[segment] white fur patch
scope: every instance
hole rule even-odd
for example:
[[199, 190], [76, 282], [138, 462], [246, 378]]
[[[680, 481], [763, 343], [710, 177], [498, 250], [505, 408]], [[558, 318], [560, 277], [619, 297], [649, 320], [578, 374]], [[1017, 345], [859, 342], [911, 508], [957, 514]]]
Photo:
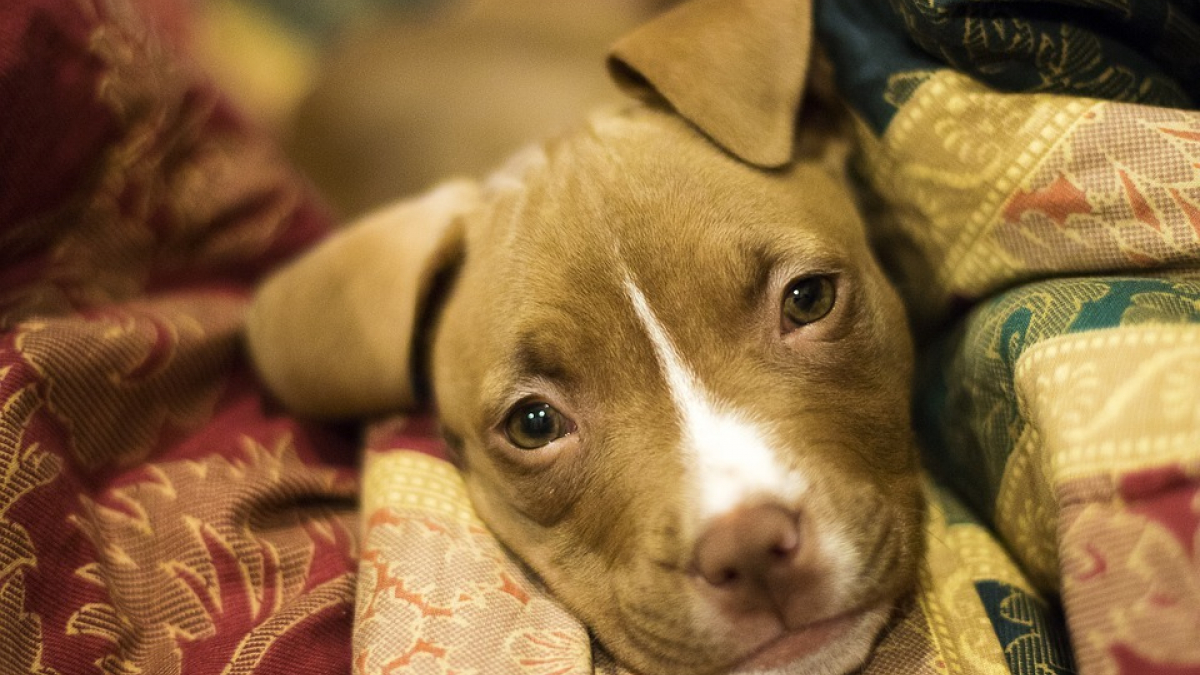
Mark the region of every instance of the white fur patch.
[[832, 573], [829, 578], [829, 593], [834, 602], [840, 603], [855, 594], [864, 562], [861, 555], [857, 553], [848, 538], [847, 533], [837, 527], [827, 523], [821, 530], [817, 540], [822, 558], [827, 561], [828, 566]]
[[683, 451], [689, 455], [701, 522], [728, 512], [753, 497], [775, 497], [792, 504], [806, 489], [805, 481], [780, 463], [769, 443], [767, 430], [744, 415], [715, 402], [692, 371], [687, 367], [670, 338], [652, 310], [640, 288], [627, 276], [625, 280], [626, 292], [653, 345], [684, 429]]

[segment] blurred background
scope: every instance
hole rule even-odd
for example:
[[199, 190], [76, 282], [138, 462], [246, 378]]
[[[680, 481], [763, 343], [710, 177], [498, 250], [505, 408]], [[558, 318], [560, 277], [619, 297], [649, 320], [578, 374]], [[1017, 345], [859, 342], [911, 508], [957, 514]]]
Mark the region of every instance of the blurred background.
[[482, 176], [525, 143], [547, 137], [580, 120], [587, 111], [622, 98], [607, 78], [603, 60], [608, 47], [619, 36], [671, 3], [665, 0], [200, 0], [196, 48], [201, 62], [252, 118], [271, 131], [344, 219], [456, 175]]

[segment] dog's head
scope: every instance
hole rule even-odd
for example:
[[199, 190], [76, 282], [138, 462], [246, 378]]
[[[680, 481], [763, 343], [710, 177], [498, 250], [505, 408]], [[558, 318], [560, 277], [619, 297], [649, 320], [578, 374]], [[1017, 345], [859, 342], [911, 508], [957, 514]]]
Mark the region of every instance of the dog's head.
[[[260, 370], [275, 391], [298, 410], [325, 415], [360, 414], [413, 404], [413, 370], [426, 368], [442, 422], [480, 516], [619, 659], [646, 673], [711, 673], [735, 671], [842, 673], [861, 664], [897, 598], [912, 587], [921, 550], [922, 500], [908, 413], [911, 347], [901, 305], [871, 255], [863, 224], [842, 181], [816, 153], [794, 157], [777, 169], [700, 123], [654, 104], [596, 116], [576, 132], [522, 153], [486, 183], [454, 182], [353, 227], [278, 275], [263, 288], [250, 315], [248, 337]], [[759, 144], [774, 153], [791, 135]]]

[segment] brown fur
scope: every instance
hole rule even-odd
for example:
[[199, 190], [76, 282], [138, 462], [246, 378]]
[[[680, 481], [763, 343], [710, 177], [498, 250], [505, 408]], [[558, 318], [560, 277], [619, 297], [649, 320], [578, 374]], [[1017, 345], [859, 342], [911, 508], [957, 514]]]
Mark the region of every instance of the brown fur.
[[[520, 156], [480, 188], [465, 183], [402, 207], [371, 225], [353, 228], [266, 284], [247, 324], [251, 350], [270, 386], [298, 410], [321, 415], [361, 414], [411, 403], [410, 347], [419, 328], [429, 332], [433, 393], [478, 514], [619, 659], [644, 673], [718, 673], [743, 665], [786, 631], [891, 603], [913, 586], [922, 549], [922, 498], [908, 414], [911, 347], [900, 302], [871, 255], [862, 223], [839, 173], [829, 170], [828, 143], [815, 143], [780, 169], [766, 170], [714, 144], [683, 118], [655, 103], [598, 115], [578, 130]], [[625, 276], [635, 281], [687, 364], [721, 402], [768, 424], [774, 453], [812, 482], [802, 502], [778, 507], [803, 514], [804, 538], [816, 542], [836, 531], [860, 567], [851, 580], [824, 551], [809, 551], [786, 574], [786, 597], [764, 609], [759, 593], [730, 594], [696, 575], [696, 553], [721, 522], [700, 518], [690, 502], [683, 432], [653, 347], [622, 286]], [[520, 450], [504, 439], [504, 418], [516, 403], [532, 395], [552, 404], [577, 424], [573, 433], [539, 450]], [[797, 330], [783, 330], [779, 302], [787, 282], [816, 272], [836, 278], [837, 301], [828, 317]], [[431, 279], [452, 272], [452, 284], [426, 327], [415, 325]], [[330, 288], [355, 287], [361, 312], [329, 305]], [[828, 661], [836, 673], [861, 663], [868, 641]], [[354, 380], [339, 377], [349, 360]]]
[[[778, 423], [781, 437], [793, 439], [786, 456], [810, 474], [828, 478], [809, 507], [819, 521], [840, 524], [866, 549], [884, 532], [895, 531], [891, 552], [861, 585], [862, 600], [893, 597], [911, 584], [920, 544], [920, 497], [907, 413], [911, 355], [900, 305], [873, 261], [849, 196], [819, 165], [797, 164], [768, 177], [700, 142], [675, 117], [639, 108], [552, 148], [546, 165], [524, 179], [537, 190], [512, 195], [467, 220], [468, 258], [435, 335], [434, 374], [444, 425], [465, 447], [466, 478], [476, 506], [497, 535], [544, 577], [551, 589], [619, 655], [649, 672], [702, 672], [742, 656], [754, 643], [719, 627], [696, 624], [681, 599], [694, 591], [687, 569], [698, 527], [681, 508], [680, 432], [661, 381], [646, 377], [657, 370], [652, 351], [613, 273], [625, 265], [637, 279], [688, 361], [720, 398]], [[506, 444], [496, 431], [514, 392], [543, 394], [581, 424], [575, 439], [552, 458], [532, 458]], [[809, 271], [835, 271], [843, 284], [836, 314], [797, 341], [781, 340], [777, 304], [783, 282]], [[672, 633], [678, 645], [656, 644], [643, 656], [637, 631]], [[814, 597], [811, 620], [831, 612]]]

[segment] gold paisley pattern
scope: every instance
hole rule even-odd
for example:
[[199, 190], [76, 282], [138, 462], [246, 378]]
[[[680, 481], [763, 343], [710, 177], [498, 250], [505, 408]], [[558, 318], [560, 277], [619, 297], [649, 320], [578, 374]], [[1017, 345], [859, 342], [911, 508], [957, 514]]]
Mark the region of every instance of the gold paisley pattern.
[[[361, 558], [354, 649], [356, 675], [402, 672], [442, 673], [477, 672], [529, 675], [630, 675], [590, 641], [586, 629], [552, 600], [507, 554], [474, 514], [460, 475], [448, 462], [401, 447], [375, 449], [368, 454], [363, 481], [364, 550]], [[919, 592], [901, 607], [864, 670], [864, 675], [923, 674], [1006, 675], [1011, 672], [976, 586], [982, 580], [996, 580], [1037, 596], [999, 542], [979, 524], [961, 517], [964, 512], [949, 496], [930, 489], [932, 507], [927, 540], [929, 551]], [[949, 503], [957, 515], [952, 522], [942, 504]]]
[[[1200, 629], [1200, 550], [1196, 549], [1200, 512], [1200, 325], [1150, 321], [1159, 314], [1153, 306], [1178, 304], [1156, 293], [1136, 296], [1125, 315], [1135, 318], [1134, 326], [1060, 336], [1035, 345], [1022, 355], [1014, 378], [1025, 426], [1005, 472], [996, 504], [996, 525], [1035, 580], [1061, 591], [1072, 621], [1076, 657], [1083, 672], [1113, 674], [1125, 672], [1111, 652], [1120, 644], [1155, 663], [1200, 663], [1194, 637]], [[1163, 471], [1169, 480], [1145, 493], [1121, 495], [1121, 482]], [[1182, 541], [1162, 524], [1182, 517]]]
[[858, 165], [883, 203], [873, 217], [890, 266], [897, 270], [902, 290], [923, 325], [940, 322], [955, 301], [979, 299], [1017, 282], [1050, 276], [1164, 266], [1200, 266], [1200, 113], [1058, 95], [1000, 93], [954, 71], [919, 72], [915, 90], [896, 93], [904, 103], [881, 137], [862, 121], [857, 126], [861, 149]]
[[[848, 101], [856, 109], [857, 158], [880, 256], [896, 278], [927, 347], [917, 410], [929, 467], [987, 519], [1045, 599], [1061, 594], [1080, 673], [1092, 674], [1195, 673], [1200, 661], [1193, 644], [1200, 632], [1195, 543], [1200, 540], [1197, 509], [1200, 402], [1200, 306], [1195, 275], [1200, 266], [1200, 111], [1196, 111], [1197, 13], [1189, 3], [1130, 0], [1010, 3], [985, 0], [890, 0], [849, 11], [832, 2], [817, 17]], [[1004, 606], [989, 614], [998, 635], [1027, 631], [1004, 645], [1012, 672], [1073, 672], [1070, 660], [1054, 652], [1050, 623], [1027, 620], [1034, 606], [1030, 590], [998, 581], [984, 592]]]
[[1152, 324], [1183, 324], [1192, 323], [1192, 317], [1200, 315], [1200, 300], [1189, 297], [1188, 289], [1182, 288], [1172, 292], [1147, 292], [1138, 294], [1133, 297], [1129, 306], [1124, 310], [1121, 320], [1121, 325]]
[[[1011, 3], [969, 0], [889, 0], [857, 13], [826, 10], [822, 27], [857, 119], [858, 169], [870, 194], [871, 220], [885, 265], [894, 272], [920, 332], [931, 336], [917, 408], [929, 466], [990, 522], [1038, 591], [1061, 595], [1080, 672], [1092, 675], [1195, 672], [1200, 663], [1194, 637], [1200, 634], [1200, 570], [1196, 548], [1200, 533], [1200, 307], [1195, 276], [1200, 266], [1200, 111], [1196, 111], [1197, 13], [1188, 3], [1130, 0]], [[998, 635], [1029, 631], [1005, 646], [1013, 672], [1072, 672], [1070, 661], [1048, 651], [1047, 623], [1027, 620], [1030, 609], [1028, 590], [1000, 583], [980, 588], [1004, 606], [989, 615]], [[861, 46], [877, 44], [892, 58], [871, 61]], [[949, 320], [961, 318], [958, 330], [944, 331]]]
[[463, 672], [510, 673], [524, 675], [581, 675], [593, 673], [590, 641], [585, 629], [521, 571], [473, 513], [462, 480], [449, 464], [419, 453], [400, 451], [370, 452], [365, 469], [363, 498], [364, 542], [360, 565], [354, 651], [357, 675], [409, 672], [446, 673]]
[[46, 381], [47, 407], [70, 431], [74, 459], [90, 471], [108, 465], [129, 466], [145, 459], [164, 434], [194, 429], [209, 418], [237, 349], [237, 334], [245, 302], [233, 297], [187, 296], [111, 307], [86, 318], [77, 317], [26, 322], [17, 327], [15, 341], [19, 353]]
[[[12, 508], [30, 493], [52, 481], [59, 473], [60, 463], [57, 457], [40, 449], [37, 443], [25, 441], [25, 431], [41, 402], [31, 385], [18, 388], [0, 401], [0, 671], [48, 675], [53, 672], [41, 665], [42, 631], [40, 616], [26, 607], [25, 575], [37, 562], [36, 550], [28, 530], [11, 516]], [[0, 366], [0, 392], [10, 392], [12, 367]]]
[[[1197, 660], [1177, 648], [1176, 627], [1194, 625], [1200, 607], [1189, 590], [1200, 578], [1191, 550], [1200, 537], [1196, 468], [1200, 463], [1200, 292], [1193, 273], [1134, 277], [1087, 277], [1023, 285], [984, 303], [966, 320], [966, 328], [928, 368], [935, 384], [919, 406], [932, 466], [950, 467], [958, 490], [990, 521], [1036, 590], [1062, 596], [1077, 658], [1084, 672], [1136, 673], [1192, 667]], [[1136, 636], [1125, 628], [1135, 602], [1163, 605], [1171, 623], [1155, 629], [1154, 611], [1138, 613]], [[1175, 546], [1166, 538], [1155, 539], [1152, 574], [1132, 547], [1152, 530], [1175, 535]], [[998, 616], [1011, 628], [1020, 623]], [[1166, 586], [1180, 591], [1163, 595]]]
[[1008, 542], [1029, 576], [1039, 589], [1050, 592], [1060, 592], [1058, 537], [1058, 506], [1055, 497], [1055, 484], [1050, 454], [1042, 452], [1041, 439], [1035, 426], [1026, 424], [1021, 427], [1018, 439], [1001, 478], [995, 508], [995, 526], [1004, 541]]
[[904, 34], [935, 59], [1003, 91], [1041, 92], [1119, 100], [1160, 106], [1185, 108], [1195, 104], [1196, 86], [1189, 76], [1197, 62], [1195, 50], [1200, 38], [1196, 33], [1195, 14], [1187, 4], [1155, 0], [1041, 0], [1021, 5], [987, 0], [889, 0]]
[[[1185, 543], [1156, 518], [1141, 514], [1121, 503], [1096, 498], [1097, 484], [1085, 485], [1083, 481], [1063, 484], [1065, 494], [1085, 498], [1064, 507], [1063, 550], [1064, 593], [1078, 619], [1074, 638], [1081, 672], [1109, 675], [1139, 672], [1129, 667], [1127, 652], [1137, 653], [1143, 663], [1165, 664], [1164, 673], [1174, 664], [1182, 672], [1200, 660], [1200, 644], [1195, 640], [1200, 631], [1200, 549], [1195, 538]], [[1179, 505], [1188, 511], [1193, 522], [1200, 518], [1200, 471], [1191, 472], [1192, 486]]]
[[328, 430], [284, 417], [273, 409], [240, 354], [240, 323], [253, 282], [274, 264], [322, 234], [330, 224], [304, 184], [262, 134], [253, 132], [186, 58], [187, 3], [153, 0], [20, 0], [0, 13], [0, 232], [0, 673], [54, 675], [85, 673], [225, 675], [344, 672], [348, 666], [357, 536], [353, 513], [357, 484], [350, 442]]
[[[976, 581], [998, 579], [1023, 588], [1028, 588], [1028, 583], [997, 541], [984, 528], [972, 523], [949, 523], [942, 509], [934, 508], [930, 515], [927, 562], [922, 578], [922, 592], [919, 599], [930, 626], [940, 659], [949, 673], [993, 673], [998, 675], [1009, 673], [1001, 646], [996, 639], [985, 610], [981, 605], [975, 587]], [[953, 500], [947, 495], [940, 495], [935, 504]]]
[[[352, 581], [344, 576], [314, 590], [306, 589], [317, 547], [336, 545], [336, 537], [317, 536], [318, 532], [347, 527], [333, 513], [289, 516], [291, 527], [262, 528], [270, 503], [339, 491], [334, 475], [289, 477], [301, 465], [286, 438], [270, 449], [246, 438], [242, 457], [220, 457], [147, 466], [139, 479], [97, 501], [84, 498], [81, 513], [72, 520], [98, 550], [98, 560], [76, 571], [78, 575], [110, 590], [112, 602], [88, 604], [77, 611], [67, 626], [71, 634], [95, 636], [112, 643], [115, 650], [96, 665], [105, 673], [184, 673], [181, 645], [212, 639], [222, 625], [260, 626], [261, 635], [276, 635], [314, 611], [351, 600]], [[226, 673], [250, 673], [270, 642], [252, 631], [238, 641], [236, 649], [228, 655]], [[214, 488], [242, 495], [246, 501], [222, 502], [206, 497]]]
[[1054, 484], [1095, 475], [1117, 475], [1156, 465], [1185, 465], [1200, 461], [1200, 349], [1200, 326], [1155, 324], [1061, 336], [1036, 345], [1023, 355], [1016, 371], [1016, 384], [1029, 424], [1038, 429], [1040, 452], [1048, 455]]
[[[359, 529], [351, 525], [355, 470], [319, 466], [354, 451], [337, 434], [276, 416], [237, 357], [238, 323], [246, 285], [305, 203], [305, 191], [263, 138], [249, 134], [132, 0], [30, 0], [41, 26], [58, 21], [71, 26], [44, 34], [81, 48], [89, 69], [79, 84], [96, 100], [80, 117], [111, 118], [112, 136], [97, 157], [84, 157], [61, 201], [0, 224], [11, 285], [0, 296], [0, 671], [26, 673], [263, 673], [352, 669], [360, 673], [445, 672], [626, 675], [577, 622], [532, 582], [475, 518], [454, 468], [429, 456], [387, 448], [368, 457]], [[1196, 530], [1200, 530], [1196, 341], [1189, 324], [1200, 308], [1183, 288], [1158, 287], [1131, 295], [1114, 329], [1061, 336], [1111, 289], [1081, 281], [1072, 294], [1032, 293], [1021, 320], [992, 328], [969, 375], [996, 396], [977, 421], [984, 437], [1016, 446], [996, 468], [995, 516], [1003, 544], [951, 498], [932, 489], [928, 557], [918, 594], [900, 609], [865, 673], [1052, 673], [1070, 664], [1044, 647], [1053, 640], [1039, 591], [1062, 590], [1083, 673], [1130, 673], [1197, 664]], [[1030, 279], [1118, 269], [1133, 272], [1197, 267], [1200, 214], [1200, 124], [1197, 113], [1060, 95], [1003, 95], [964, 75], [918, 65], [886, 78], [885, 104], [895, 112], [881, 137], [862, 125], [860, 171], [878, 198], [878, 235], [922, 326], [939, 325], [953, 310]], [[1087, 39], [1033, 41], [1034, 27], [1017, 22], [1008, 38], [1020, 49], [1096, 95], [1133, 77], [1107, 65]], [[961, 42], [976, 51], [996, 47], [997, 24], [971, 20]], [[355, 630], [339, 643], [316, 631], [339, 626], [354, 600]], [[38, 106], [11, 111], [36, 129]]]

